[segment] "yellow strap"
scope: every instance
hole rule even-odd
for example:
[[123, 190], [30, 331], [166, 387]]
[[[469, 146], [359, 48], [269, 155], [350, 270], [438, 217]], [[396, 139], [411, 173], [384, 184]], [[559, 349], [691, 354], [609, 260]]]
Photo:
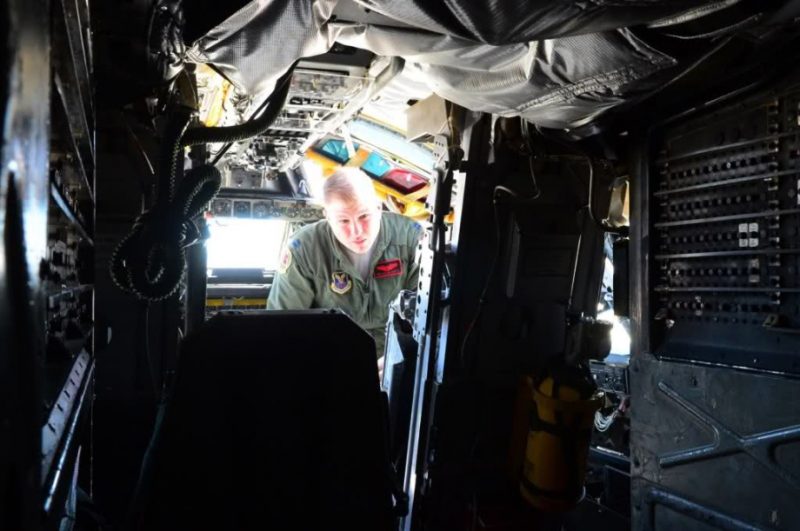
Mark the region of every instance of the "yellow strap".
[[208, 298], [206, 301], [206, 307], [217, 307], [230, 306], [234, 307], [255, 306], [265, 306], [267, 299], [265, 298]]
[[429, 185], [424, 185], [421, 189], [414, 192], [398, 198], [402, 201], [409, 203], [416, 201], [428, 195], [430, 187]]

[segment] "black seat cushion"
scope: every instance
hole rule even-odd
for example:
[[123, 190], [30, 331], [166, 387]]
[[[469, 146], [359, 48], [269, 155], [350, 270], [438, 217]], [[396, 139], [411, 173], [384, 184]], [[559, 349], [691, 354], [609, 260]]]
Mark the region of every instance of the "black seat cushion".
[[183, 343], [174, 389], [154, 453], [151, 482], [143, 518], [138, 519], [144, 529], [385, 529], [391, 520], [391, 499], [386, 477], [385, 429], [372, 338], [343, 313], [315, 310], [299, 312], [265, 312], [255, 315], [217, 315]]

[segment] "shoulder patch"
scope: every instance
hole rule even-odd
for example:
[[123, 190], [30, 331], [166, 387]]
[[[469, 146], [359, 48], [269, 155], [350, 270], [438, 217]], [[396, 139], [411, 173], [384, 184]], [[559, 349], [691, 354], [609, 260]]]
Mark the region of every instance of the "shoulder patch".
[[424, 238], [425, 231], [422, 225], [415, 221], [409, 234], [410, 238], [410, 242], [412, 246], [416, 247], [419, 242]]
[[292, 239], [291, 241], [290, 239], [289, 245], [291, 248], [296, 250], [300, 248], [301, 247], [301, 243], [300, 240], [296, 239]]
[[282, 274], [286, 272], [290, 266], [292, 262], [292, 255], [291, 251], [288, 246], [285, 246], [283, 250], [279, 261], [278, 270], [279, 273]]

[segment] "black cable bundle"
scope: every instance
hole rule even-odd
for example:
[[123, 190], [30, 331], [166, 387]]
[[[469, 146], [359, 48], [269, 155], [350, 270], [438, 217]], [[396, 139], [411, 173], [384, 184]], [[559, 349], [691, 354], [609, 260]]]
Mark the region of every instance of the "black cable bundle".
[[241, 124], [224, 127], [201, 127], [189, 129], [183, 137], [182, 144], [187, 146], [208, 143], [233, 143], [254, 137], [266, 132], [278, 116], [286, 101], [290, 87], [290, 82], [295, 66], [295, 64], [277, 80], [274, 91], [264, 103], [259, 111], [266, 105], [267, 107], [261, 114]]
[[207, 143], [240, 141], [266, 132], [278, 116], [286, 101], [294, 68], [294, 64], [276, 83], [275, 90], [265, 102], [267, 108], [258, 116], [243, 124], [229, 127], [199, 127], [186, 130], [192, 115], [187, 110], [176, 113], [175, 118], [167, 125], [156, 186], [154, 206], [137, 218], [131, 231], [117, 246], [110, 259], [110, 271], [112, 279], [119, 288], [144, 300], [157, 301], [171, 296], [178, 288], [186, 266], [185, 249], [201, 236], [200, 231], [193, 221], [218, 192], [221, 185], [221, 174], [212, 164], [204, 165], [189, 169], [176, 187], [176, 181], [185, 146]]
[[213, 199], [221, 185], [221, 175], [214, 166], [204, 165], [188, 170], [176, 188], [175, 179], [181, 158], [181, 138], [190, 118], [189, 113], [180, 113], [168, 127], [164, 144], [165, 148], [156, 189], [156, 201], [153, 208], [143, 213], [137, 218], [131, 231], [119, 244], [112, 255], [110, 264], [112, 279], [119, 288], [142, 299], [153, 301], [164, 299], [173, 294], [178, 287], [185, 269], [185, 248], [199, 239], [200, 231], [192, 219], [202, 214], [205, 205]]

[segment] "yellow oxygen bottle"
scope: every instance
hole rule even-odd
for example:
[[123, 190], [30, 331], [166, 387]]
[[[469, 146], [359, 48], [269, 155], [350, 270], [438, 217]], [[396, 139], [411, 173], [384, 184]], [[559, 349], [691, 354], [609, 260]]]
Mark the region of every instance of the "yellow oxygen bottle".
[[537, 381], [529, 378], [529, 387], [535, 405], [531, 414], [520, 489], [522, 497], [537, 509], [548, 511], [566, 511], [582, 499], [584, 492], [584, 480], [594, 414], [601, 406], [604, 396], [598, 392], [588, 371], [577, 367], [564, 366], [553, 370]]

